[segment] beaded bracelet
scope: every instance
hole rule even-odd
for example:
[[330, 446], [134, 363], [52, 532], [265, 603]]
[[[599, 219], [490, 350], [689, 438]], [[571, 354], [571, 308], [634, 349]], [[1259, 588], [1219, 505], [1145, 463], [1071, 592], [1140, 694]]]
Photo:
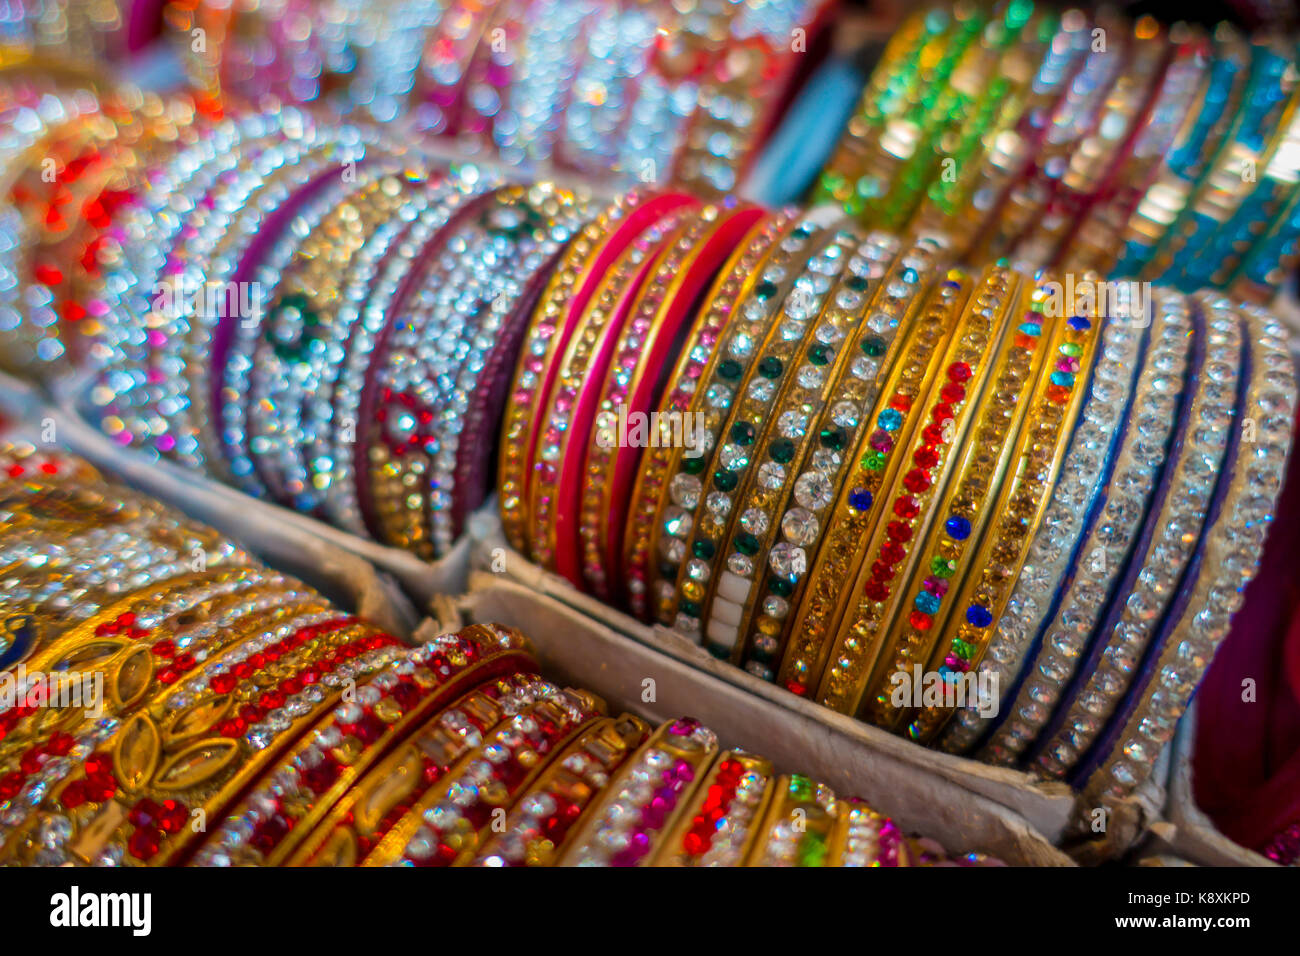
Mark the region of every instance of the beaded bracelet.
[[743, 279], [732, 298], [719, 303], [732, 314], [702, 376], [696, 393], [703, 393], [702, 419], [694, 419], [702, 434], [697, 443], [705, 452], [693, 457], [681, 456], [667, 480], [670, 504], [655, 514], [650, 546], [652, 579], [648, 588], [656, 619], [662, 624], [698, 631], [698, 624], [683, 615], [674, 620], [678, 576], [685, 560], [710, 561], [716, 552], [702, 546], [697, 553], [687, 551], [687, 540], [694, 526], [700, 505], [721, 507], [724, 498], [709, 499], [704, 492], [704, 482], [732, 416], [732, 410], [754, 364], [785, 314], [781, 307], [799, 275], [798, 258], [825, 244], [824, 230], [834, 223], [837, 214], [829, 207], [819, 207], [780, 234], [778, 241]]
[[[749, 229], [763, 215], [757, 207], [726, 201], [704, 207], [659, 251], [625, 323], [598, 398], [599, 403], [585, 457], [586, 476], [580, 500], [579, 538], [583, 580], [589, 593], [606, 600], [619, 594], [626, 503], [629, 499], [642, 449], [633, 434], [620, 434], [620, 427], [647, 416], [657, 403], [663, 366], [685, 333], [689, 338], [695, 321], [693, 306]], [[680, 440], [672, 435], [672, 423], [661, 419], [647, 428], [646, 440], [653, 445], [688, 440], [683, 427]], [[702, 455], [706, 449], [697, 446], [690, 450]]]
[[718, 754], [718, 743], [714, 733], [691, 718], [684, 718], [661, 725], [608, 782], [598, 804], [587, 811], [584, 823], [570, 836], [567, 851], [556, 861], [559, 866], [637, 866], [653, 859], [657, 840], [661, 842], [683, 816], [704, 775]]
[[[1072, 577], [1038, 579], [1041, 566], [1022, 574], [1021, 582], [1031, 591], [999, 624], [999, 633], [980, 668], [991, 660], [999, 667], [1000, 709], [990, 722], [981, 759], [993, 763], [1012, 764], [1036, 736], [1058, 700], [1126, 568], [1132, 546], [1141, 532], [1180, 410], [1192, 328], [1184, 297], [1163, 289], [1157, 294], [1150, 342], [1133, 390], [1132, 409], [1123, 417], [1107, 416], [1102, 427], [1113, 430], [1115, 420], [1125, 423], [1113, 432], [1114, 459], [1105, 483], [1086, 514], [1076, 511], [1083, 532], [1075, 556], [1061, 572], [1073, 566]], [[960, 725], [971, 723], [971, 710], [959, 716]]]
[[740, 751], [727, 751], [721, 754], [671, 833], [666, 836], [652, 866], [739, 866], [747, 859], [761, 831], [760, 827], [773, 796], [774, 770], [769, 760]]
[[486, 840], [473, 862], [477, 866], [548, 866], [565, 851], [570, 833], [581, 824], [612, 776], [651, 734], [650, 726], [633, 715], [624, 715], [599, 721], [578, 737], [548, 765], [531, 789], [520, 797], [506, 821], [503, 833]]
[[1134, 673], [1193, 556], [1204, 525], [1205, 510], [1213, 496], [1235, 414], [1241, 350], [1240, 332], [1235, 314], [1199, 300], [1193, 322], [1205, 329], [1189, 378], [1189, 400], [1162, 479], [1119, 591], [1128, 598], [1112, 606], [1085, 658], [1080, 676], [1070, 687], [1026, 759], [1037, 764], [1043, 774], [1059, 778], [1082, 756], [1128, 689]]
[[582, 229], [556, 269], [533, 314], [504, 414], [497, 485], [500, 496], [500, 515], [505, 536], [515, 550], [526, 550], [531, 516], [531, 490], [535, 452], [544, 428], [544, 416], [537, 413], [537, 406], [549, 400], [562, 358], [572, 335], [606, 273], [636, 237], [671, 210], [687, 203], [686, 197], [677, 195], [646, 197], [634, 192], [621, 197]]
[[[732, 342], [747, 343], [764, 333], [736, 310], [746, 287], [758, 280], [759, 267], [785, 231], [792, 227], [792, 216], [786, 213], [764, 216], [739, 243], [730, 260], [720, 269], [712, 289], [703, 297], [699, 315], [667, 380], [669, 384], [658, 410], [661, 419], [693, 422], [695, 447], [688, 450], [683, 443], [654, 441], [642, 453], [624, 532], [623, 570], [628, 607], [639, 619], [648, 620], [650, 610], [649, 591], [653, 570], [659, 516], [666, 507], [690, 502], [698, 479], [680, 470], [707, 456], [717, 444], [717, 431], [731, 399], [731, 390], [718, 379], [718, 366], [734, 350]], [[739, 359], [731, 359], [738, 364], [754, 353], [741, 345]]]
[[[1240, 606], [1242, 593], [1258, 567], [1263, 540], [1281, 484], [1288, 455], [1296, 397], [1295, 374], [1283, 327], [1260, 310], [1246, 307], [1242, 329], [1243, 361], [1239, 425], [1231, 431], [1226, 458], [1232, 469], [1221, 476], [1208, 515], [1206, 536], [1155, 648], [1138, 676], [1139, 684], [1079, 771], [1085, 784], [1084, 799], [1122, 799], [1152, 768], [1221, 639], [1227, 634], [1229, 615]], [[1247, 454], [1243, 446], [1252, 423], [1255, 447]], [[1207, 308], [1226, 305], [1221, 299], [1201, 298]]]
[[633, 306], [638, 291], [651, 272], [656, 254], [673, 243], [685, 217], [685, 210], [676, 208], [638, 237], [609, 269], [580, 319], [579, 324], [559, 364], [558, 375], [542, 415], [546, 426], [540, 436], [530, 493], [530, 553], [537, 563], [554, 569], [577, 586], [581, 585], [578, 548], [578, 508], [584, 477], [582, 455], [565, 455], [571, 436], [588, 436], [597, 411], [596, 383], [600, 383], [613, 357], [617, 336]]
[[[779, 526], [785, 541], [770, 549], [753, 598], [762, 605], [748, 609], [748, 627], [743, 617], [731, 659], [763, 679], [773, 680], [785, 649], [787, 617], [801, 604], [806, 574], [820, 558], [820, 545], [831, 532], [822, 528], [848, 470], [857, 463], [856, 450], [868, 440], [869, 428], [882, 409], [883, 396], [896, 394], [905, 379], [924, 373], [929, 357], [944, 339], [962, 306], [950, 285], [936, 288], [941, 304], [926, 296], [927, 280], [943, 251], [937, 241], [924, 239], [906, 251], [878, 288], [879, 296], [865, 303], [870, 316], [845, 344], [843, 357], [820, 416], [807, 435], [817, 435], [817, 448], [809, 444], [800, 458], [791, 500], [778, 504]], [[854, 304], [852, 286], [836, 300], [836, 307]], [[886, 394], [885, 387], [896, 366], [900, 368], [894, 389]], [[788, 438], [769, 443], [770, 452], [785, 452], [775, 442], [789, 442]]]
[[[417, 800], [448, 775], [458, 773], [483, 745], [483, 736], [543, 698], [557, 695], [560, 689], [532, 674], [515, 674], [474, 689], [407, 739], [343, 796], [326, 817], [286, 861], [287, 865], [317, 865], [348, 866], [360, 864]], [[304, 784], [313, 785], [307, 774], [330, 776], [328, 753], [337, 747], [343, 735], [327, 731], [316, 735], [313, 744], [321, 758], [309, 747], [304, 753], [305, 759], [285, 768], [289, 776], [301, 777]], [[209, 862], [226, 865], [216, 849]]]
[[[681, 538], [690, 537], [682, 556], [703, 551], [701, 561], [722, 564], [723, 550], [737, 521], [735, 502], [750, 483], [750, 446], [761, 444], [774, 426], [781, 433], [803, 432], [804, 424], [796, 420], [800, 413], [792, 410], [783, 421], [774, 419], [785, 383], [798, 376], [796, 370], [809, 363], [809, 356], [827, 351], [828, 347], [809, 335], [835, 282], [864, 238], [854, 230], [840, 229], [808, 259], [781, 304], [781, 317], [772, 328], [744, 385], [743, 394], [734, 402], [722, 431], [727, 440], [715, 451], [716, 467], [702, 484], [701, 497], [706, 509], [691, 528], [681, 519]], [[753, 555], [740, 539], [734, 539], [736, 557], [727, 559], [726, 571], [703, 577], [689, 560], [678, 567], [675, 605], [666, 615], [683, 635], [697, 642], [704, 638], [713, 595], [724, 572], [743, 578], [753, 577]]]
[[[1030, 449], [1049, 457], [1057, 446], [1050, 426], [1059, 420], [1058, 403], [1047, 398], [1068, 398], [1073, 356], [1060, 355], [1068, 369], [1055, 377], [1056, 351], [1067, 344], [1069, 324], [1048, 311], [1042, 284], [1032, 292], [1021, 322], [988, 368], [987, 387], [979, 395], [978, 420], [971, 420], [960, 457], [955, 460], [947, 480], [930, 500], [939, 507], [927, 527], [917, 527], [909, 583], [899, 591], [901, 599], [882, 643], [879, 662], [865, 687], [864, 710], [870, 721], [894, 731], [903, 719], [909, 705], [897, 703], [895, 692], [911, 678], [914, 666], [925, 666], [936, 647], [942, 651], [953, 618], [965, 606], [968, 624], [989, 625], [991, 592], [1018, 574], [1014, 535], [1034, 528], [1032, 507], [1010, 516], [1004, 496], [1026, 479], [1026, 469], [1035, 479], [1045, 470], [1043, 461], [1024, 462]], [[973, 406], [964, 387], [927, 395], [933, 421], [944, 422], [949, 414], [957, 414], [953, 427], [961, 427], [961, 412]], [[923, 472], [917, 469], [904, 476], [903, 489], [914, 494], [928, 490]], [[1001, 567], [990, 582], [984, 568], [996, 546]], [[947, 664], [939, 675], [951, 685], [957, 666]], [[1089, 327], [1088, 319], [1069, 319]], [[913, 696], [920, 689], [912, 679]]]
[[[855, 712], [871, 680], [893, 617], [901, 610], [902, 591], [896, 585], [922, 557], [916, 545], [933, 517], [930, 506], [945, 492], [967, 432], [976, 416], [977, 400], [991, 374], [1018, 353], [1027, 352], [1036, 340], [1028, 332], [1013, 328], [1021, 299], [1028, 299], [1017, 277], [997, 267], [987, 270], [966, 308], [940, 363], [944, 376], [935, 377], [920, 407], [929, 409], [929, 424], [913, 434], [911, 454], [898, 458], [897, 472], [909, 467], [889, 490], [882, 487], [878, 504], [889, 507], [890, 521], [880, 509], [860, 564], [851, 570], [850, 585], [836, 596], [836, 613], [816, 654], [826, 665], [817, 690], [818, 700], [843, 712]], [[780, 675], [784, 685], [806, 688], [819, 676], [811, 670], [797, 672], [789, 650]], [[943, 590], [947, 578], [932, 574], [934, 590]], [[899, 404], [910, 410], [913, 400], [905, 395]]]
[[[1059, 479], [1066, 451], [1065, 436], [1072, 434], [1085, 402], [1101, 340], [1100, 313], [1093, 309], [1090, 316], [1074, 314], [1058, 325], [1062, 330], [1044, 368], [1011, 458], [1007, 479], [1003, 481], [994, 510], [997, 519], [992, 523], [969, 570], [959, 598], [952, 605], [966, 608], [964, 621], [937, 643], [929, 664], [948, 684], [955, 684], [981, 660], [993, 635], [992, 624], [1001, 618], [1047, 510], [1052, 490]], [[946, 703], [937, 707], [927, 704], [909, 719], [908, 736], [928, 743], [951, 716], [954, 708]], [[945, 523], [945, 533], [953, 540], [952, 528]]]

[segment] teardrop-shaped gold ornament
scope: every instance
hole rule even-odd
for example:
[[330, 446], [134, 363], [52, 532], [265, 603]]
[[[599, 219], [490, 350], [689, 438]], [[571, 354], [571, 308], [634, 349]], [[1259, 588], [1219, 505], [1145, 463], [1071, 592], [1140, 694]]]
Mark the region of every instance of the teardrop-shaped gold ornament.
[[158, 789], [166, 791], [185, 791], [217, 775], [239, 756], [238, 742], [229, 738], [206, 738], [189, 745], [166, 761], [156, 776], [154, 786]]
[[174, 750], [177, 745], [205, 734], [223, 720], [231, 708], [233, 699], [228, 695], [223, 695], [210, 699], [202, 700], [182, 710], [168, 719], [163, 729], [163, 743], [165, 750]]
[[114, 751], [114, 771], [118, 780], [127, 791], [136, 792], [148, 783], [156, 771], [161, 754], [161, 735], [157, 726], [148, 714], [138, 714], [128, 720], [119, 733]]
[[136, 646], [126, 653], [117, 664], [108, 681], [111, 701], [118, 713], [128, 710], [141, 700], [147, 692], [153, 679], [154, 669], [154, 658], [148, 647]]

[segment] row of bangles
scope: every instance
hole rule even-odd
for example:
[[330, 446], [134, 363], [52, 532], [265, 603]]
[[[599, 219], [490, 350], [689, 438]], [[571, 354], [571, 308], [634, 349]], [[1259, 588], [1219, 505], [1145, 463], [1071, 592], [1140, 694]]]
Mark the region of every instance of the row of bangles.
[[[1124, 207], [1135, 230], [1169, 194], [1165, 179], [1123, 175], [1124, 186], [1147, 183], [1088, 230], [1106, 255], [1035, 272], [1020, 240], [979, 269], [956, 217], [923, 227], [907, 215], [874, 232], [832, 203], [802, 213], [658, 188], [602, 198], [545, 183], [509, 184], [486, 164], [439, 165], [363, 126], [319, 121], [293, 107], [211, 123], [187, 100], [52, 95], [26, 74], [8, 84], [2, 154], [13, 222], [37, 241], [10, 244], [0, 322], [10, 363], [26, 368], [82, 358], [98, 371], [86, 405], [112, 438], [429, 560], [446, 553], [494, 489], [507, 541], [534, 562], [644, 621], [661, 623], [761, 679], [932, 746], [1064, 780], [1100, 803], [1125, 797], [1149, 777], [1254, 576], [1283, 481], [1297, 403], [1293, 367], [1280, 322], [1256, 304], [1292, 264], [1291, 80], [1264, 52], [1196, 148], [1219, 171], [1263, 130], [1258, 180], [1241, 204], [1225, 206], [1223, 177], [1201, 172], [1146, 248], [1162, 287], [1105, 278], [1133, 246], [1109, 217]], [[1273, 804], [1238, 839], [1290, 861], [1300, 812], [1293, 789], [1273, 782]], [[1057, 94], [1086, 92], [1087, 52]], [[1214, 97], [1196, 96], [1182, 111], [1204, 126]], [[1012, 181], [1001, 210], [1030, 208]], [[889, 67], [934, 60], [924, 44]], [[1026, 217], [1033, 234], [1054, 228], [1041, 210]], [[1280, 757], [1271, 754], [1251, 779], [1261, 785]], [[1062, 177], [1051, 196], [1079, 199]], [[912, 92], [942, 93], [926, 74]]]
[[[904, 20], [878, 61], [810, 196], [839, 204], [863, 225], [899, 231], [944, 230], [959, 258], [982, 263], [1007, 255], [1015, 265], [1059, 265], [1169, 283], [1185, 291], [1230, 285], [1256, 296], [1278, 285], [1297, 261], [1300, 210], [1295, 43], [1281, 33], [1246, 37], [1226, 24], [1214, 30], [1006, 0], [928, 8]], [[209, 46], [206, 60], [230, 98], [254, 103], [271, 93], [284, 102], [322, 101], [345, 113], [365, 107], [384, 120], [407, 115], [420, 130], [454, 138], [461, 146], [509, 165], [557, 164], [585, 174], [673, 182], [708, 197], [737, 188], [824, 48], [834, 5], [810, 0], [703, 0], [673, 5], [613, 0], [426, 1], [419, 3], [285, 3], [239, 16], [226, 4], [195, 4], [184, 25], [219, 18], [226, 41]], [[828, 121], [815, 114], [808, 129], [824, 133]]]
[[608, 715], [603, 700], [586, 691], [559, 687], [541, 676], [524, 635], [497, 625], [472, 625], [411, 647], [338, 608], [308, 586], [268, 569], [223, 537], [131, 490], [106, 483], [84, 461], [26, 446], [1, 446], [0, 577], [0, 865], [193, 866], [910, 866], [994, 864], [976, 853], [952, 860], [933, 841], [907, 837], [890, 818], [803, 775], [778, 774], [763, 756], [723, 747], [710, 729], [687, 717], [653, 727], [633, 714]]

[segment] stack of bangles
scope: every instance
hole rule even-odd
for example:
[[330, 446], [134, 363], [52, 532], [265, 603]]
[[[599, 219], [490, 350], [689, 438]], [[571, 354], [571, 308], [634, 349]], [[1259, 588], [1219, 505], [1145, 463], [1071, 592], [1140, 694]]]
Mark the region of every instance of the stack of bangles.
[[1210, 33], [1182, 23], [1168, 28], [1147, 17], [1134, 22], [1019, 0], [929, 8], [910, 17], [893, 35], [813, 192], [814, 201], [834, 201], [866, 226], [922, 233], [940, 228], [949, 236], [957, 259], [976, 263], [1006, 256], [1015, 267], [1062, 267], [1169, 284], [1187, 293], [1212, 286], [1264, 302], [1300, 261], [1300, 99], [1294, 40], [1276, 34], [1247, 39], [1225, 23]]
[[[835, 6], [834, 0], [712, 0], [678, 4], [649, 4], [640, 0], [341, 0], [328, 4], [294, 0], [235, 9], [229, 2], [173, 2], [169, 19], [191, 62], [193, 77], [207, 101], [261, 102], [270, 95], [293, 105], [318, 101], [344, 115], [360, 112], [381, 122], [399, 118], [512, 166], [548, 163], [588, 175], [634, 182], [673, 181], [704, 195], [734, 191], [814, 59]], [[198, 52], [191, 41], [195, 29], [209, 39]]]
[[0, 619], [0, 865], [671, 866], [873, 866], [978, 865], [996, 862], [975, 854], [950, 860], [932, 841], [907, 838], [889, 818], [802, 775], [781, 774], [762, 756], [723, 748], [712, 732], [688, 717], [653, 728], [635, 715], [608, 716], [600, 698], [544, 680], [522, 634], [498, 625], [474, 625], [413, 648], [336, 608], [312, 589], [263, 565], [214, 533], [125, 488], [107, 484], [86, 464], [31, 447], [0, 447], [3, 591]]

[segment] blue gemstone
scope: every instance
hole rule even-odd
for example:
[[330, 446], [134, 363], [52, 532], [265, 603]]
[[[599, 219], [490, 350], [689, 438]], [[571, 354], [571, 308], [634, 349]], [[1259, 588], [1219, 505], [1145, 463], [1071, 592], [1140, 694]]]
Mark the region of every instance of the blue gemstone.
[[1021, 323], [1018, 328], [1020, 332], [1034, 336], [1040, 336], [1042, 330], [1041, 323], [1027, 321]]
[[1052, 384], [1065, 387], [1072, 387], [1075, 382], [1075, 377], [1072, 373], [1060, 371], [1056, 371], [1051, 374], [1050, 379]]
[[1092, 324], [1090, 320], [1084, 317], [1076, 316], [1069, 319], [1068, 322], [1071, 328], [1081, 331], [1090, 329]]
[[971, 605], [967, 610], [966, 616], [969, 623], [978, 628], [984, 628], [989, 626], [992, 622], [992, 613], [987, 609], [978, 605]]
[[898, 410], [891, 408], [887, 408], [878, 415], [877, 423], [880, 428], [887, 431], [895, 431], [901, 426], [902, 420], [902, 415]]
[[970, 521], [960, 516], [952, 516], [945, 523], [945, 530], [949, 537], [955, 540], [965, 540], [969, 535], [971, 531]]
[[914, 604], [917, 609], [926, 614], [934, 614], [939, 610], [941, 603], [941, 599], [936, 595], [926, 592], [921, 592], [915, 597]]
[[865, 489], [859, 488], [851, 492], [849, 498], [849, 504], [855, 510], [861, 512], [868, 510], [871, 506], [874, 500], [871, 492]]

